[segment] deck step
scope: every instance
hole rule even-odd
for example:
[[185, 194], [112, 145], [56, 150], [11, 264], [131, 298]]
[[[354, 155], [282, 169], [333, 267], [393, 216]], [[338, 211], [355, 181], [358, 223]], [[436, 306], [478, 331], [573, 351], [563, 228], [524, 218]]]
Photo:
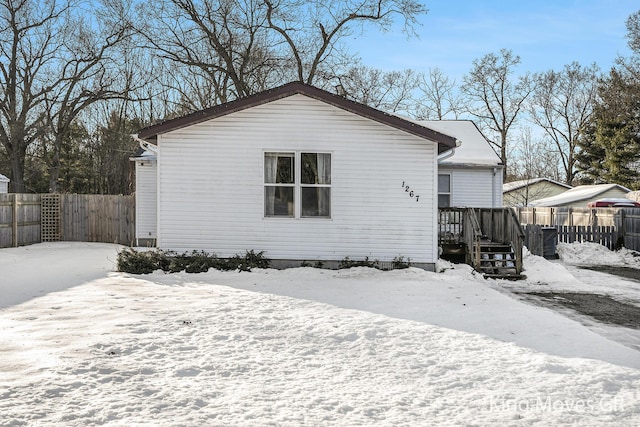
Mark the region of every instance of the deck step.
[[516, 256], [511, 244], [484, 241], [479, 244], [480, 256], [480, 265], [479, 270], [485, 278], [517, 280], [522, 278], [523, 276], [517, 272], [516, 265]]
[[515, 280], [519, 280], [526, 279], [526, 275], [514, 273], [515, 274], [501, 274], [497, 273], [499, 274], [482, 274], [485, 279], [489, 278], [490, 279], [496, 279]]

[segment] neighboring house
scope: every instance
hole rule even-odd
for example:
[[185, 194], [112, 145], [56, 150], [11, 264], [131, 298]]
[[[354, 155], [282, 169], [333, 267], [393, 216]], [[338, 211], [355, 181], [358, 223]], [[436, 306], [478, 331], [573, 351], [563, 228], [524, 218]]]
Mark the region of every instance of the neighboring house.
[[539, 207], [587, 207], [588, 203], [593, 202], [599, 199], [610, 198], [623, 198], [631, 191], [627, 188], [617, 184], [600, 184], [598, 185], [583, 185], [575, 187], [555, 196], [537, 200], [529, 203], [528, 206]]
[[[136, 158], [137, 175], [146, 167], [155, 168], [155, 185], [138, 176], [136, 198], [140, 204], [138, 238], [157, 238], [158, 248], [179, 251], [204, 250], [226, 258], [250, 250], [262, 251], [277, 265], [298, 265], [303, 261], [323, 261], [330, 265], [348, 257], [389, 262], [400, 256], [419, 267], [433, 269], [438, 256], [437, 240], [438, 156], [455, 146], [456, 139], [430, 128], [374, 109], [302, 83], [291, 83], [281, 87], [142, 129], [137, 138], [146, 142], [145, 148], [154, 154], [148, 159]], [[155, 202], [156, 213], [142, 212]], [[144, 224], [143, 215], [156, 225]], [[155, 201], [147, 192], [155, 193]]]
[[440, 156], [438, 170], [438, 203], [441, 208], [450, 206], [483, 208], [503, 206], [502, 188], [503, 178], [503, 166], [501, 160], [473, 121], [465, 120], [442, 120], [440, 121], [423, 121], [417, 122], [438, 131], [455, 137], [461, 144], [451, 152], [444, 153]]
[[10, 180], [5, 176], [0, 174], [0, 193], [8, 193], [8, 187]]
[[503, 200], [505, 206], [526, 206], [531, 202], [541, 199], [556, 196], [572, 188], [572, 186], [547, 178], [534, 178], [530, 179], [509, 182], [504, 184], [502, 188], [503, 192]]

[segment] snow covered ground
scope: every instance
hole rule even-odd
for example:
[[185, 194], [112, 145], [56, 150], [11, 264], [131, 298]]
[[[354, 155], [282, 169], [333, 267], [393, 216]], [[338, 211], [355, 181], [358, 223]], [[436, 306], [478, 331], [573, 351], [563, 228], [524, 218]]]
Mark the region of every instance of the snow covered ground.
[[364, 268], [336, 271], [303, 268], [287, 270], [259, 270], [248, 273], [210, 271], [203, 274], [155, 274], [139, 276], [113, 272], [118, 246], [82, 243], [54, 243], [0, 250], [0, 426], [25, 425], [436, 425], [640, 425], [640, 352], [633, 344], [635, 330], [602, 325], [523, 301], [513, 294], [525, 290], [564, 290], [605, 293], [630, 301], [640, 301], [639, 283], [591, 272], [579, 277], [575, 264], [606, 263], [640, 267], [632, 253], [610, 253], [603, 248], [586, 245], [560, 245], [563, 262], [550, 262], [534, 255], [525, 258], [526, 282], [485, 281], [468, 267], [443, 263], [443, 273], [431, 273], [416, 269], [385, 272]]

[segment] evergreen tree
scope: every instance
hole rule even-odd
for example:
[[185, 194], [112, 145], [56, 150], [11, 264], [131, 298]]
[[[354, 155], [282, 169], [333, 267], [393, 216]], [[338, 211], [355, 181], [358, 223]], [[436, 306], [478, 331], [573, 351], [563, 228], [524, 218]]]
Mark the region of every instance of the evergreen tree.
[[598, 100], [594, 108], [594, 112], [586, 132], [579, 142], [580, 151], [577, 156], [580, 179], [581, 183], [616, 183], [634, 189], [640, 188], [640, 83], [629, 73], [613, 69], [608, 77], [600, 83], [598, 94]]

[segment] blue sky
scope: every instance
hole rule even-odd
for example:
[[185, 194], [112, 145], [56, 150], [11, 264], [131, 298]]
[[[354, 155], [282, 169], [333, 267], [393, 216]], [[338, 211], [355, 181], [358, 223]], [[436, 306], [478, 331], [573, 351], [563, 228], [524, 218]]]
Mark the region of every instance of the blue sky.
[[462, 76], [470, 70], [473, 60], [481, 57], [488, 53], [497, 53], [502, 48], [510, 49], [521, 57], [522, 63], [517, 73], [557, 70], [574, 61], [587, 65], [596, 62], [604, 72], [608, 71], [618, 55], [628, 56], [630, 52], [627, 46], [625, 22], [629, 15], [640, 9], [640, 0], [585, 0], [581, 1], [551, 0], [493, 0], [461, 1], [432, 0], [426, 2], [429, 13], [419, 19], [422, 25], [416, 28], [420, 38], [409, 39], [396, 28], [385, 34], [369, 27], [364, 34], [354, 34], [347, 43], [359, 54], [366, 65], [387, 70], [400, 70], [409, 68], [419, 71], [426, 71], [430, 68], [439, 67], [448, 76], [460, 82]]

